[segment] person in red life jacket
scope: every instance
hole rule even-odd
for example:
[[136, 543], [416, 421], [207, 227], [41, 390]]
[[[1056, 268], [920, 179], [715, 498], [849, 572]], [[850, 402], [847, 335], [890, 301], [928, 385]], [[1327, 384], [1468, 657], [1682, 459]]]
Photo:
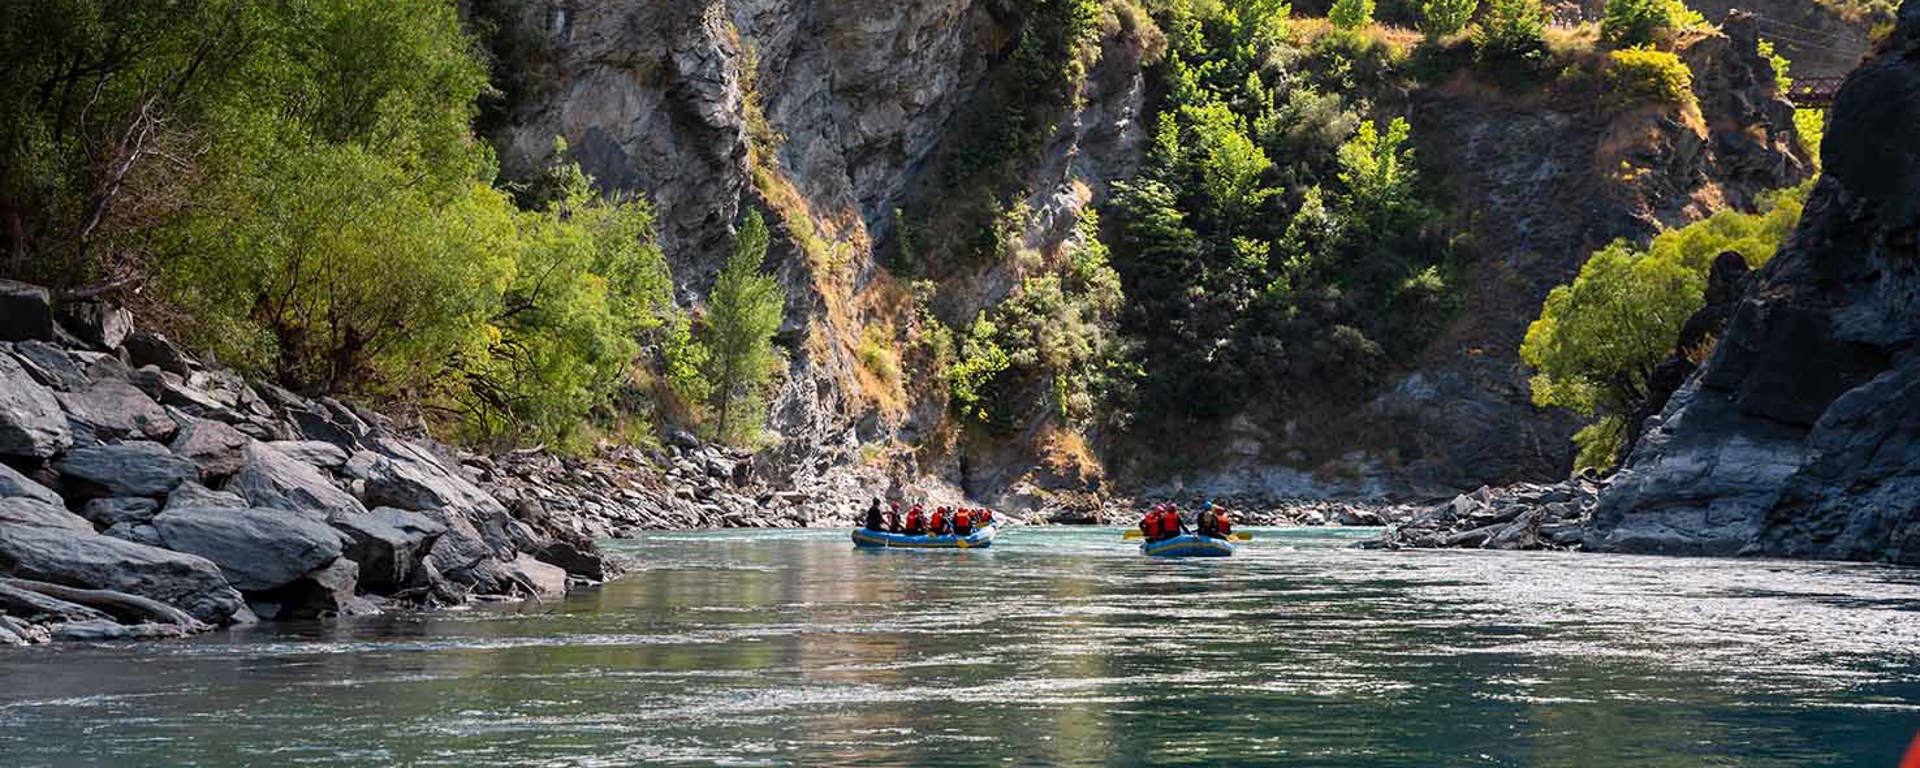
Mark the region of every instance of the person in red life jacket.
[[902, 533], [906, 535], [923, 535], [926, 531], [926, 521], [923, 507], [916, 503], [908, 513]]
[[952, 519], [952, 528], [955, 535], [963, 537], [971, 535], [973, 531], [972, 514], [970, 510], [965, 508], [955, 509]]
[[886, 514], [886, 530], [891, 533], [900, 533], [902, 530], [902, 523], [899, 504], [896, 500], [895, 502], [890, 502], [889, 510]]
[[986, 508], [975, 509], [974, 522], [975, 526], [983, 528], [993, 523], [993, 515], [991, 510]]
[[1158, 531], [1159, 513], [1159, 507], [1155, 506], [1143, 514], [1138, 526], [1145, 540], [1152, 541], [1156, 539]]
[[937, 536], [946, 533], [946, 528], [948, 521], [947, 507], [939, 507], [933, 512], [928, 524], [928, 534]]
[[1186, 527], [1176, 505], [1170, 502], [1165, 505], [1162, 513], [1160, 529], [1162, 539], [1171, 539], [1187, 533]]
[[1230, 538], [1232, 534], [1232, 524], [1227, 509], [1224, 507], [1216, 506], [1213, 511], [1215, 518], [1214, 529], [1218, 537], [1223, 539]]

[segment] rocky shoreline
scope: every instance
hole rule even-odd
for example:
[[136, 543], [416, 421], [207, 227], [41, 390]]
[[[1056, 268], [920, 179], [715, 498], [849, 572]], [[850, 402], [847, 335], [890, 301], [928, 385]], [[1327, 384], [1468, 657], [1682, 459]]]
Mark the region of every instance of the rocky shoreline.
[[531, 449], [487, 457], [435, 443], [377, 413], [330, 398], [309, 398], [198, 361], [160, 335], [135, 329], [128, 311], [99, 301], [59, 302], [38, 286], [0, 280], [0, 645], [178, 636], [252, 621], [362, 615], [386, 610], [441, 607], [479, 600], [551, 599], [618, 574], [594, 542], [647, 529], [845, 524], [855, 501], [786, 488], [745, 454], [676, 433], [659, 449], [617, 448], [587, 460]]

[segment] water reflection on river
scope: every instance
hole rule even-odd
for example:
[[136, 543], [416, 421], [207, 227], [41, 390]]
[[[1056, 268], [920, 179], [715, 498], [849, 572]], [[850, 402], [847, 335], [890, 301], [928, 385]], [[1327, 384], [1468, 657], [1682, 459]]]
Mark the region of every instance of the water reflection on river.
[[1920, 572], [1858, 565], [1468, 552], [1382, 553], [1344, 548], [1355, 532], [1267, 531], [1230, 561], [1151, 562], [1108, 530], [1012, 530], [989, 552], [855, 552], [841, 531], [667, 534], [612, 545], [638, 563], [632, 576], [562, 603], [254, 629], [179, 642], [0, 650], [0, 765], [845, 765], [1250, 764], [1320, 766], [1889, 766], [1920, 724]]

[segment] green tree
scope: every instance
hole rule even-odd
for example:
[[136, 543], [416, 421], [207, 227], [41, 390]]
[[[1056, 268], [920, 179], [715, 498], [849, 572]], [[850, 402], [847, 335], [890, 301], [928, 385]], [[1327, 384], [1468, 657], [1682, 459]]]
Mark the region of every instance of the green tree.
[[736, 421], [742, 411], [758, 407], [764, 396], [763, 391], [780, 361], [771, 341], [779, 326], [786, 297], [775, 276], [761, 271], [769, 241], [769, 232], [759, 211], [750, 211], [734, 238], [728, 260], [710, 294], [704, 346], [710, 356], [707, 377], [713, 388], [714, 407], [717, 414], [716, 434], [725, 439], [744, 439], [753, 429]]
[[1492, 0], [1481, 26], [1480, 44], [1482, 56], [1496, 59], [1525, 57], [1544, 50], [1547, 13], [1539, 0]]
[[1611, 46], [1618, 48], [1649, 46], [1655, 44], [1661, 36], [1676, 28], [1687, 25], [1699, 16], [1690, 11], [1681, 0], [1606, 0], [1601, 23], [1601, 39]]
[[1616, 464], [1630, 426], [1625, 420], [1647, 401], [1646, 382], [1653, 369], [1673, 352], [1680, 329], [1701, 304], [1712, 260], [1721, 252], [1738, 251], [1754, 269], [1764, 265], [1797, 224], [1811, 182], [1765, 196], [1759, 213], [1726, 211], [1657, 236], [1643, 253], [1620, 240], [1593, 254], [1572, 283], [1552, 290], [1538, 319], [1530, 325], [1520, 352], [1523, 360], [1537, 372], [1532, 381], [1534, 402], [1543, 406], [1561, 406], [1594, 421], [1574, 436], [1580, 448], [1578, 466], [1605, 469]]
[[1329, 10], [1329, 19], [1336, 28], [1349, 31], [1361, 29], [1372, 23], [1374, 12], [1374, 0], [1335, 0]]
[[1540, 318], [1530, 325], [1520, 352], [1524, 361], [1538, 373], [1532, 379], [1533, 401], [1540, 406], [1560, 406], [1597, 421], [1576, 435], [1582, 467], [1608, 468], [1620, 451], [1625, 417], [1647, 398], [1646, 383], [1655, 366], [1667, 357], [1682, 325], [1700, 303], [1705, 284], [1699, 275], [1670, 260], [1646, 258], [1621, 241], [1593, 254], [1572, 284], [1555, 288], [1545, 301]]
[[1471, 20], [1478, 7], [1479, 0], [1423, 0], [1420, 5], [1420, 28], [1429, 41], [1435, 41], [1463, 30]]

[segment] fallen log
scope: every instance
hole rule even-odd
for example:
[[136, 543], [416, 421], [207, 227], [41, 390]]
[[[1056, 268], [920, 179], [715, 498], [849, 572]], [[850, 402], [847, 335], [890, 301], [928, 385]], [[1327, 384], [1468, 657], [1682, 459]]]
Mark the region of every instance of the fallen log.
[[122, 622], [132, 624], [169, 624], [181, 626], [191, 631], [200, 631], [206, 628], [204, 624], [179, 608], [147, 598], [112, 590], [75, 588], [46, 582], [0, 577], [0, 586], [34, 593], [99, 611]]

